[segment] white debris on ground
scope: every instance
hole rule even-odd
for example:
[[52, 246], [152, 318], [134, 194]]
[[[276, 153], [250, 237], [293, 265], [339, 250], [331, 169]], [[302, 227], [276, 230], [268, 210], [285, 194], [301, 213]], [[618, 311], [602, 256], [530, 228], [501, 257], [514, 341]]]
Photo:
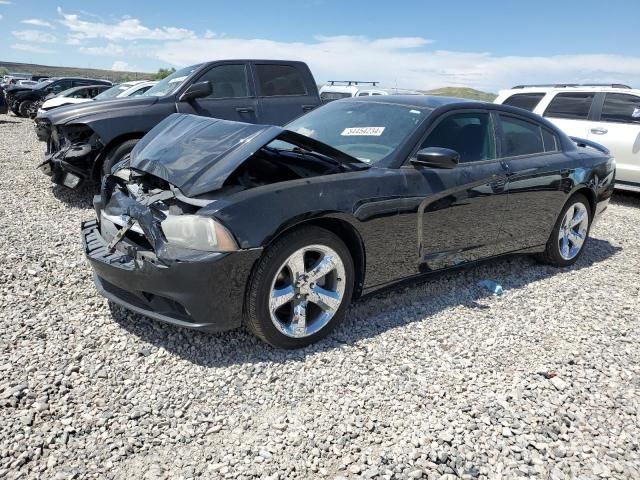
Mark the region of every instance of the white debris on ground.
[[[640, 196], [619, 195], [595, 228], [585, 254], [575, 267], [561, 271], [520, 256], [446, 274], [432, 280], [364, 299], [351, 308], [343, 325], [328, 340], [299, 352], [275, 351], [242, 330], [212, 336], [164, 325], [111, 306], [96, 293], [79, 238], [79, 222], [92, 217], [91, 192], [74, 193], [55, 186], [35, 168], [42, 158], [44, 145], [36, 140], [32, 121], [0, 114], [0, 478], [95, 479], [223, 478], [320, 479], [350, 478], [415, 479], [423, 478], [552, 479], [640, 478]], [[477, 285], [482, 279], [495, 279], [505, 290], [497, 297]]]

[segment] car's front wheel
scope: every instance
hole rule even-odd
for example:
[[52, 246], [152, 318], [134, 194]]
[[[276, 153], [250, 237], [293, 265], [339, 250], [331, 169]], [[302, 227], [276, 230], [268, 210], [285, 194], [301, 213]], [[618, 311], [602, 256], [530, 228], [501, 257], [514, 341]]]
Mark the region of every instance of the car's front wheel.
[[568, 266], [576, 262], [582, 253], [587, 242], [592, 219], [592, 214], [589, 202], [585, 196], [581, 194], [576, 194], [569, 199], [558, 218], [553, 230], [547, 243], [545, 251], [542, 256], [543, 261], [552, 265], [563, 267]]
[[314, 343], [328, 334], [342, 320], [350, 303], [354, 284], [354, 266], [349, 250], [341, 239], [327, 230], [316, 227], [304, 227], [284, 236], [267, 249], [257, 265], [249, 283], [245, 307], [245, 319], [250, 330], [260, 338], [275, 347], [288, 349], [299, 348]]
[[113, 166], [121, 161], [128, 155], [129, 155], [139, 141], [139, 139], [131, 139], [123, 142], [118, 145], [111, 150], [104, 160], [102, 166], [101, 173], [103, 176], [109, 174]]
[[30, 111], [33, 104], [33, 102], [28, 100], [24, 100], [26, 101], [21, 102], [19, 106], [19, 112], [22, 117], [29, 118], [30, 114]]

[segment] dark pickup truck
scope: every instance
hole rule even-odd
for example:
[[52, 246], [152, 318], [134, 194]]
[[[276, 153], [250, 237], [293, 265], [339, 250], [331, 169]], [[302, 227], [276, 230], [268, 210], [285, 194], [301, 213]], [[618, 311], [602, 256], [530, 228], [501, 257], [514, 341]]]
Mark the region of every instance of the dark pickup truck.
[[53, 182], [74, 189], [86, 182], [96, 182], [116, 164], [132, 151], [136, 143], [163, 119], [174, 113], [185, 113], [257, 124], [283, 125], [321, 104], [315, 80], [306, 63], [294, 61], [266, 60], [225, 60], [194, 65], [177, 71], [157, 84], [141, 96], [62, 107], [36, 117], [36, 130], [39, 140], [47, 142], [46, 160], [39, 168], [52, 178]]

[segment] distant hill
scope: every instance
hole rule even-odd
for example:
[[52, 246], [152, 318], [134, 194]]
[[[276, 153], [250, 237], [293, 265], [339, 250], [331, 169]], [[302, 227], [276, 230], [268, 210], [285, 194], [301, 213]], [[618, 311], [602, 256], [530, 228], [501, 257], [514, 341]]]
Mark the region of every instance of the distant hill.
[[99, 69], [51, 66], [33, 64], [6, 62], [0, 60], [0, 68], [3, 67], [11, 72], [28, 73], [35, 75], [43, 75], [55, 77], [73, 76], [108, 80], [114, 82], [120, 82], [132, 80], [139, 80], [152, 79], [154, 74], [141, 72], [136, 72], [116, 71]]
[[496, 94], [480, 91], [472, 88], [462, 87], [445, 87], [422, 92], [428, 95], [447, 96], [476, 100], [492, 102], [497, 96]]

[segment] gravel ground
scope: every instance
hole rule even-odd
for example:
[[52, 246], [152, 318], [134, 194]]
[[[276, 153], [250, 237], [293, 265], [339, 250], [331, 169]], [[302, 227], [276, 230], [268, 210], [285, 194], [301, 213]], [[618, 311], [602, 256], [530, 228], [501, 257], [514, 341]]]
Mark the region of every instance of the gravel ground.
[[[31, 122], [0, 114], [0, 478], [270, 478], [274, 479], [345, 478], [417, 479], [422, 478], [640, 478], [639, 424], [640, 398], [640, 196], [618, 196], [593, 231], [586, 253], [574, 268], [561, 271], [537, 264], [529, 257], [516, 257], [453, 273], [360, 301], [331, 339], [299, 352], [275, 351], [241, 330], [213, 336], [166, 326], [112, 306], [96, 294], [88, 264], [84, 261], [79, 239], [79, 220], [92, 218], [88, 192], [74, 193], [53, 186], [35, 167], [41, 160], [44, 145], [36, 141]], [[506, 292], [495, 298], [477, 287], [477, 281], [488, 278], [500, 281]]]

